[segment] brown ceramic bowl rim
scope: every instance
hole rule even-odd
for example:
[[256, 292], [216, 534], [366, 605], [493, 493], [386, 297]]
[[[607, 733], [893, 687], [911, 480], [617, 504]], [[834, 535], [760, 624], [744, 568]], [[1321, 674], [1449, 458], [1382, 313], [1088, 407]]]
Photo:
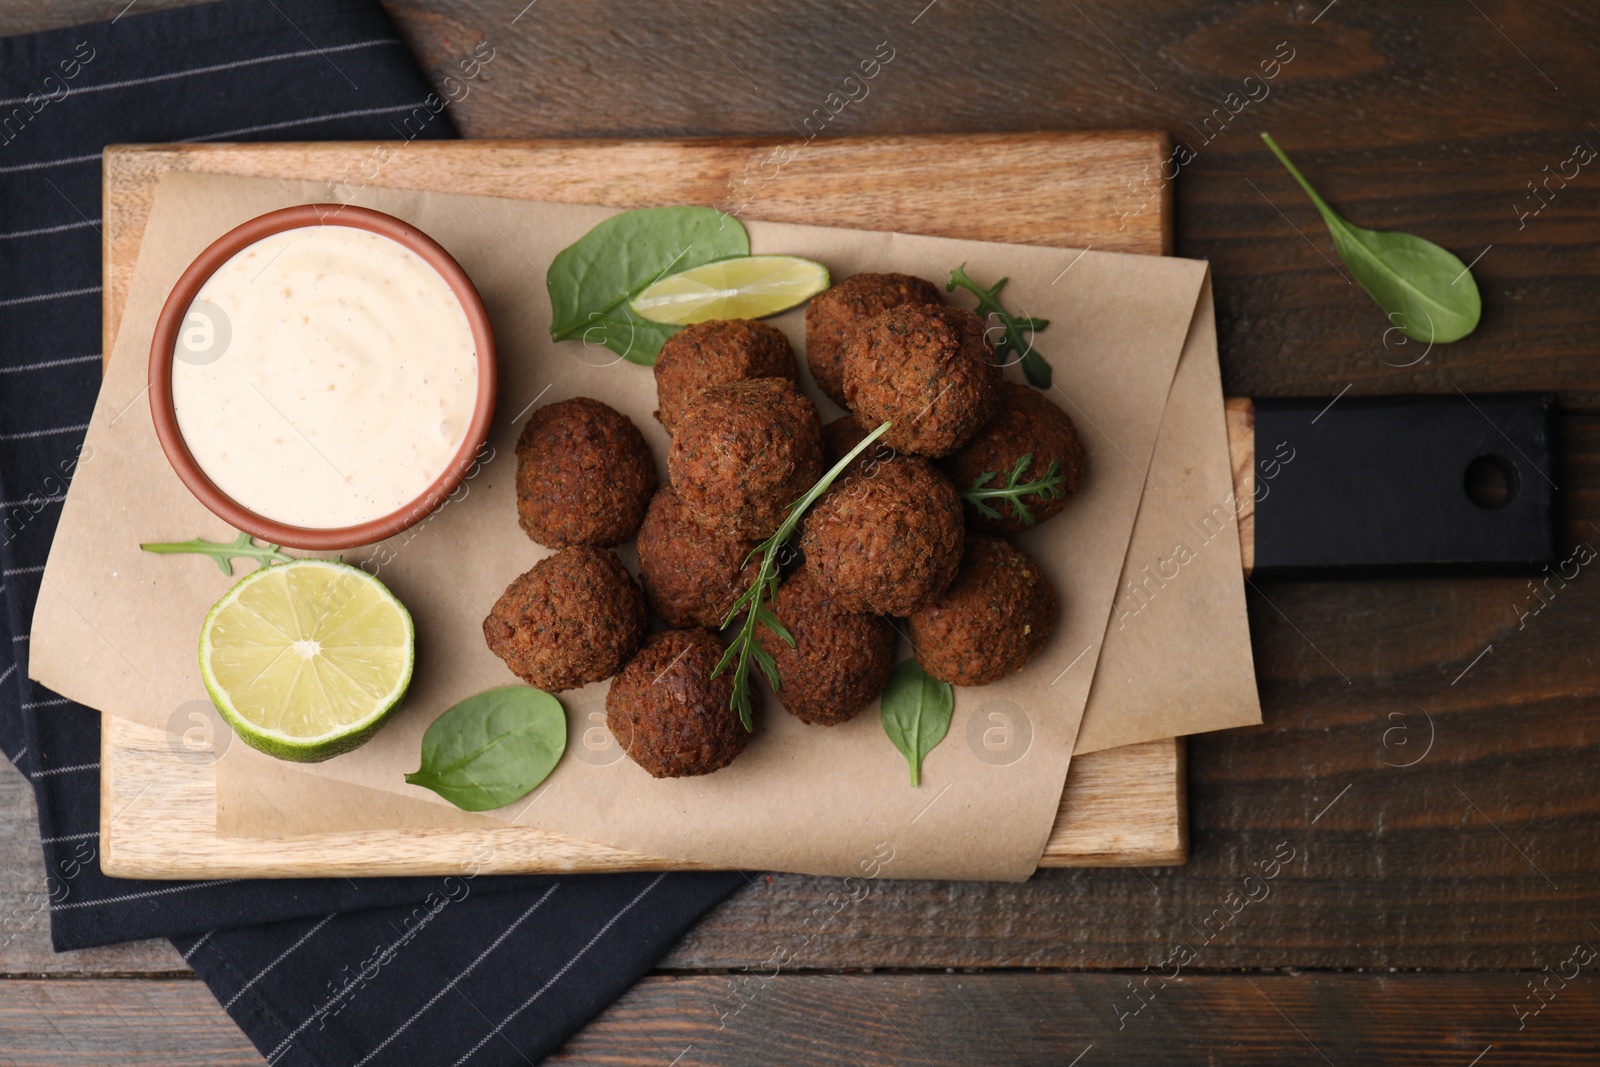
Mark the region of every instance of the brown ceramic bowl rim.
[[[494, 411], [497, 383], [495, 344], [490, 322], [478, 291], [455, 259], [433, 239], [403, 220], [375, 210], [340, 204], [308, 204], [271, 211], [233, 228], [208, 246], [179, 277], [159, 314], [152, 339], [148, 373], [150, 405], [157, 437], [176, 475], [205, 507], [235, 528], [274, 544], [310, 550], [346, 549], [372, 544], [396, 535], [432, 512], [457, 490], [487, 442]], [[356, 525], [334, 528], [313, 528], [288, 524], [253, 512], [220, 490], [194, 459], [178, 425], [170, 380], [176, 347], [187, 312], [204, 283], [236, 253], [264, 238], [287, 230], [323, 225], [349, 226], [389, 237], [420, 256], [443, 277], [465, 313], [476, 349], [478, 378], [473, 414], [462, 444], [446, 468], [420, 496], [385, 516]]]

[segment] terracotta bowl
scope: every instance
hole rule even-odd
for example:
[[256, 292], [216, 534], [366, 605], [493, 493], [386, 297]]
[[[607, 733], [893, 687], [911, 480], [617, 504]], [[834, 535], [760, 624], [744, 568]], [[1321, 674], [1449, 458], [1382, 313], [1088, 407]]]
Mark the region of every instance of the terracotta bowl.
[[[494, 412], [497, 384], [495, 345], [491, 325], [479, 294], [467, 274], [442, 246], [408, 223], [379, 211], [339, 204], [313, 204], [280, 209], [249, 220], [220, 237], [201, 253], [179, 278], [161, 310], [152, 339], [148, 373], [151, 412], [158, 439], [175, 473], [202, 504], [233, 527], [274, 544], [310, 550], [346, 549], [376, 543], [407, 529], [437, 508], [459, 487], [487, 441]], [[181, 433], [174, 405], [171, 377], [177, 344], [189, 309], [200, 289], [216, 270], [244, 248], [264, 238], [286, 230], [324, 225], [338, 225], [366, 230], [392, 239], [420, 256], [442, 276], [459, 301], [470, 326], [477, 354], [477, 387], [473, 413], [462, 445], [446, 468], [419, 497], [388, 515], [358, 525], [321, 529], [291, 525], [256, 514], [221, 491], [196, 462]]]

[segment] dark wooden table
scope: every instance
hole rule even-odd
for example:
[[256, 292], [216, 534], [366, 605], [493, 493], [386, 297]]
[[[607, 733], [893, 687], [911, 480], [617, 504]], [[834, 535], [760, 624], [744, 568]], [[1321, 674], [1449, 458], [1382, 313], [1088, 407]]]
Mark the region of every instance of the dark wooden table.
[[[583, 1032], [557, 1060], [579, 1063], [1401, 1063], [1414, 1064], [1595, 1063], [1600, 1003], [1591, 963], [1572, 977], [1574, 948], [1600, 944], [1600, 791], [1596, 790], [1600, 577], [1584, 569], [1535, 614], [1525, 578], [1262, 584], [1249, 598], [1265, 725], [1193, 741], [1190, 750], [1193, 860], [1183, 869], [1045, 871], [1023, 886], [888, 882], [837, 916], [793, 969], [770, 977], [757, 969], [835, 886], [825, 878], [762, 877], [695, 929], [656, 973]], [[1533, 217], [1531, 190], [1585, 142], [1600, 149], [1599, 13], [1576, 4], [1498, 0], [1122, 3], [1106, 0], [1046, 5], [910, 0], [885, 5], [671, 0], [658, 7], [515, 0], [400, 0], [391, 7], [429, 68], [441, 74], [485, 40], [497, 55], [454, 115], [468, 137], [791, 134], [860, 58], [888, 40], [897, 56], [864, 99], [828, 124], [832, 134], [1130, 127], [1163, 127], [1197, 152], [1177, 181], [1177, 251], [1213, 262], [1226, 390], [1242, 397], [1548, 389], [1560, 396], [1562, 552], [1600, 540], [1600, 362], [1593, 355], [1600, 175], [1582, 171]], [[25, 917], [25, 933], [0, 951], [0, 1063], [260, 1063], [259, 1058], [165, 942], [56, 956], [49, 951], [30, 795], [19, 775], [0, 771], [0, 910]], [[1471, 339], [1429, 352], [1397, 346], [1381, 313], [1332, 266], [1333, 248], [1311, 207], [1258, 141], [1270, 130], [1336, 206], [1361, 225], [1418, 231], [1476, 262], [1485, 318]], [[20, 0], [0, 7], [0, 33], [113, 15], [126, 0]], [[1213, 114], [1262, 62], [1291, 51], [1265, 99]], [[1291, 858], [1261, 901], [1230, 912], [1252, 864], [1275, 853]], [[69, 1040], [49, 1020], [82, 1016]]]

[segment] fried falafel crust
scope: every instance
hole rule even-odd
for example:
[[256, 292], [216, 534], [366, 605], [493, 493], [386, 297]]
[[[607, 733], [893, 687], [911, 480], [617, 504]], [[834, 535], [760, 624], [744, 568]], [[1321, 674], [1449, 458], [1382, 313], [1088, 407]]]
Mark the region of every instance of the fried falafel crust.
[[[724, 650], [720, 642], [705, 629], [681, 629], [655, 634], [613, 680], [606, 698], [607, 727], [630, 758], [656, 778], [704, 775], [726, 766], [746, 747], [751, 736], [730, 706], [733, 672], [710, 678]], [[753, 689], [751, 696], [759, 711], [760, 693]]]
[[958, 307], [906, 304], [885, 311], [855, 329], [846, 345], [843, 361], [844, 390], [848, 406], [865, 428], [891, 419], [894, 423], [880, 440], [900, 451], [937, 458], [955, 452], [993, 415], [998, 404], [1001, 375], [981, 318]]
[[897, 273], [859, 273], [846, 278], [812, 299], [806, 310], [806, 357], [809, 370], [819, 389], [837, 403], [845, 407], [843, 376], [843, 350], [849, 336], [858, 326], [885, 310], [903, 304], [942, 304], [943, 297], [936, 285], [921, 278]]
[[959, 572], [949, 588], [908, 617], [909, 635], [919, 663], [934, 677], [958, 686], [988, 685], [1021, 669], [1041, 650], [1054, 629], [1059, 603], [1050, 582], [1034, 560], [999, 537], [976, 535], [969, 538]]
[[487, 646], [519, 677], [532, 686], [552, 693], [612, 677], [635, 654], [644, 638], [648, 621], [643, 593], [611, 550], [575, 545], [548, 557], [512, 581], [482, 623]]
[[812, 486], [823, 473], [820, 420], [812, 403], [789, 380], [762, 378], [722, 384], [705, 389], [686, 410], [669, 449], [668, 466], [671, 484], [692, 518], [708, 530], [728, 536], [759, 539], [769, 536], [781, 522], [788, 508]]
[[759, 542], [708, 532], [691, 517], [673, 489], [665, 485], [653, 497], [637, 538], [641, 582], [652, 609], [674, 628], [704, 626], [718, 629], [738, 598], [755, 579], [760, 569], [760, 559], [746, 561]]
[[769, 377], [797, 380], [796, 360], [786, 336], [774, 326], [754, 320], [738, 319], [734, 320], [713, 320], [691, 325], [669, 337], [662, 346], [654, 367], [659, 409], [655, 414], [669, 434], [673, 432], [684, 411], [705, 388], [733, 381]]
[[942, 591], [955, 577], [962, 555], [964, 532], [960, 497], [947, 479], [925, 460], [914, 456], [899, 456], [890, 460], [854, 466], [814, 505], [806, 518], [801, 544], [808, 569], [843, 611], [905, 616]]
[[575, 397], [536, 409], [525, 424], [516, 446], [517, 468], [516, 478], [518, 523], [535, 542], [556, 548], [580, 544], [611, 548], [635, 534], [658, 482], [654, 461], [642, 433], [626, 416], [602, 402], [586, 397]]
[[822, 426], [822, 438], [825, 463], [829, 467], [838, 462], [866, 437], [867, 433], [853, 414], [846, 414]]
[[784, 708], [807, 724], [830, 726], [848, 721], [880, 695], [892, 668], [895, 636], [891, 623], [879, 616], [844, 611], [815, 580], [808, 568], [802, 566], [779, 587], [774, 613], [797, 642], [793, 648], [767, 626], [758, 627], [758, 641], [776, 662], [780, 685], [775, 695]]
[[[825, 469], [830, 469], [861, 442], [868, 435], [853, 415], [845, 415], [823, 426], [822, 432]], [[855, 458], [850, 465], [851, 470], [874, 470], [877, 465], [895, 458], [901, 454], [880, 439], [876, 440]]]
[[[1087, 468], [1086, 453], [1070, 417], [1046, 396], [1029, 386], [1008, 382], [1002, 384], [1000, 409], [961, 450], [939, 462], [960, 492], [970, 487], [986, 471], [995, 475], [987, 484], [991, 487], [1003, 486], [1014, 467], [1024, 454], [1032, 457], [1023, 479], [1030, 481], [1042, 479], [1054, 461], [1064, 481], [1060, 498], [1038, 492], [1022, 498], [1037, 524], [1061, 512], [1081, 487]], [[968, 502], [966, 519], [970, 528], [996, 533], [1015, 533], [1027, 527], [1009, 501], [996, 501], [991, 505], [1001, 514], [999, 519], [986, 517]]]

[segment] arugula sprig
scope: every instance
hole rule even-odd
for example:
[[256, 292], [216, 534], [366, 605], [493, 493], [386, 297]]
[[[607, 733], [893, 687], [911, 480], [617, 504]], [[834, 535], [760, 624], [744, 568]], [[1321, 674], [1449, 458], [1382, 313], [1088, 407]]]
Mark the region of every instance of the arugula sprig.
[[744, 615], [739, 630], [724, 652], [710, 677], [716, 678], [734, 664], [733, 690], [729, 709], [738, 711], [741, 722], [747, 731], [753, 731], [753, 711], [749, 688], [749, 676], [752, 660], [759, 667], [775, 691], [781, 687], [774, 660], [757, 641], [758, 628], [764, 625], [792, 648], [797, 643], [772, 610], [779, 585], [779, 556], [806, 512], [863, 451], [890, 428], [891, 422], [885, 421], [869, 434], [815, 483], [790, 509], [788, 516], [773, 534], [751, 551], [744, 564], [759, 555], [761, 560], [758, 576], [738, 599], [723, 620], [722, 627], [730, 626], [739, 615]]
[[251, 535], [241, 532], [232, 543], [212, 542], [198, 538], [186, 542], [166, 543], [141, 543], [141, 549], [156, 554], [198, 554], [213, 559], [225, 575], [231, 577], [234, 573], [231, 561], [235, 559], [252, 559], [264, 567], [274, 564], [292, 562], [297, 558], [282, 551], [281, 546], [265, 543], [257, 544]]
[[1003, 277], [991, 287], [983, 288], [966, 275], [963, 264], [952, 271], [945, 290], [952, 292], [959, 287], [973, 293], [978, 299], [980, 315], [997, 317], [1003, 329], [1001, 340], [993, 346], [995, 354], [1004, 364], [1010, 361], [1012, 353], [1017, 353], [1025, 376], [1029, 383], [1043, 390], [1050, 387], [1053, 375], [1051, 365], [1032, 347], [1032, 336], [1049, 325], [1049, 320], [1036, 317], [1018, 317], [1009, 313], [1000, 303], [999, 295], [1009, 278]]
[[1032, 464], [1033, 453], [1024, 453], [1018, 460], [1008, 475], [1004, 485], [990, 485], [997, 477], [996, 471], [987, 471], [978, 476], [967, 490], [960, 493], [962, 499], [970, 503], [984, 516], [992, 520], [1000, 520], [1004, 516], [987, 501], [996, 500], [1009, 502], [1014, 516], [1026, 526], [1033, 526], [1035, 519], [1024, 501], [1025, 496], [1041, 495], [1049, 499], [1061, 499], [1065, 492], [1066, 477], [1061, 474], [1059, 460], [1052, 460], [1043, 477], [1024, 481]]

